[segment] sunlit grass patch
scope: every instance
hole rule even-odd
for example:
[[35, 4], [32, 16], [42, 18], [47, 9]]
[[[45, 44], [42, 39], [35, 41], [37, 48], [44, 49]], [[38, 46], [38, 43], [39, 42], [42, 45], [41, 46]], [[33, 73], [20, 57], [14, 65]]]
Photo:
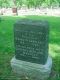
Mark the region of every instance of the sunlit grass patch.
[[49, 52], [52, 57], [60, 56], [60, 46], [56, 44], [50, 44], [49, 47]]

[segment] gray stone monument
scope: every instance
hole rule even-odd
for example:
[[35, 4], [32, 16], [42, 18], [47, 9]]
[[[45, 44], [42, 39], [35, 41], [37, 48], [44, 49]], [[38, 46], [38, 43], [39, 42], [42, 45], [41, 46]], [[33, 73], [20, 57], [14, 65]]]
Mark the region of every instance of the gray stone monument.
[[48, 53], [50, 52], [48, 52], [49, 48], [49, 44], [48, 46], [49, 42], [49, 25], [47, 21], [35, 20], [22, 19], [22, 20], [17, 21], [14, 25], [14, 41], [15, 51], [15, 55], [13, 59], [12, 57], [11, 64], [13, 71], [21, 75], [22, 77], [23, 75], [29, 79], [31, 78], [33, 80], [43, 80], [48, 78], [51, 71], [52, 64], [52, 60]]

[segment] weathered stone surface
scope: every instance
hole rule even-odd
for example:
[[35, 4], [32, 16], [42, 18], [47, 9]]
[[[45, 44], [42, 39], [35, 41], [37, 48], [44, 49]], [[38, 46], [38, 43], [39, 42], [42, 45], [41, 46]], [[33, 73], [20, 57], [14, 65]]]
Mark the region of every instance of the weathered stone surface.
[[20, 20], [15, 23], [14, 28], [14, 38], [15, 52], [15, 56], [16, 57], [12, 58], [11, 62], [11, 66], [13, 71], [19, 74], [19, 76], [24, 76], [30, 80], [44, 80], [48, 78], [51, 71], [52, 64], [52, 60], [51, 57], [48, 56], [48, 52], [49, 48], [48, 49], [49, 37], [49, 27], [48, 22], [44, 21], [36, 20], [37, 21], [33, 20], [28, 20], [24, 19], [26, 20]]
[[47, 61], [45, 65], [33, 63], [20, 60], [18, 60], [14, 57], [13, 59], [12, 57], [11, 64], [12, 70], [20, 76], [23, 76], [21, 77], [22, 79], [25, 75], [25, 78], [28, 78], [28, 80], [44, 80], [48, 78], [51, 71], [52, 64], [52, 60], [51, 57], [48, 57]]
[[48, 56], [48, 48], [49, 36], [48, 38], [49, 34], [49, 26], [47, 21], [35, 20], [28, 20], [24, 19], [26, 20], [22, 19], [24, 20], [20, 20], [15, 23], [14, 28], [14, 40], [15, 48], [15, 52], [16, 56], [15, 54], [16, 59], [17, 59], [29, 62], [41, 64], [45, 64], [47, 60]]

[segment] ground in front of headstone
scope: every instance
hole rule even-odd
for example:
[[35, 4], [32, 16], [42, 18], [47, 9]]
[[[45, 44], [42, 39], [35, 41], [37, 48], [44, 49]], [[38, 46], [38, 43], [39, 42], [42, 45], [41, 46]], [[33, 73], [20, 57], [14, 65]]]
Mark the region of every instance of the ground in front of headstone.
[[28, 62], [24, 61], [18, 60], [14, 57], [11, 61], [12, 70], [16, 73], [21, 77], [25, 79], [31, 80], [29, 79], [34, 80], [38, 80], [36, 79], [41, 80], [46, 80], [49, 76], [50, 72], [51, 74], [52, 61], [50, 57], [48, 57], [48, 59], [45, 65], [44, 65], [33, 63]]

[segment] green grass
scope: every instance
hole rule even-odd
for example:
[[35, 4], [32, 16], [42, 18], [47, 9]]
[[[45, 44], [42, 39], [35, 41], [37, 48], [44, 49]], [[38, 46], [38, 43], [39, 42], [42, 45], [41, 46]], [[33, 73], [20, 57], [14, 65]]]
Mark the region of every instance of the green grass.
[[[11, 59], [14, 55], [14, 46], [13, 31], [13, 26], [17, 19], [18, 20], [22, 18], [24, 17], [11, 17], [3, 16], [5, 17], [1, 16], [1, 20], [3, 21], [0, 21], [0, 79], [2, 80], [6, 80], [4, 79], [9, 80], [9, 79], [11, 80], [15, 79], [13, 80], [18, 80], [17, 76], [12, 72], [10, 65], [10, 61]], [[48, 80], [60, 80], [60, 17], [54, 17], [40, 16], [25, 16], [24, 18], [35, 19], [39, 20], [37, 19], [48, 20], [50, 26], [50, 30], [49, 45], [49, 54], [52, 56], [53, 62], [52, 72]]]

